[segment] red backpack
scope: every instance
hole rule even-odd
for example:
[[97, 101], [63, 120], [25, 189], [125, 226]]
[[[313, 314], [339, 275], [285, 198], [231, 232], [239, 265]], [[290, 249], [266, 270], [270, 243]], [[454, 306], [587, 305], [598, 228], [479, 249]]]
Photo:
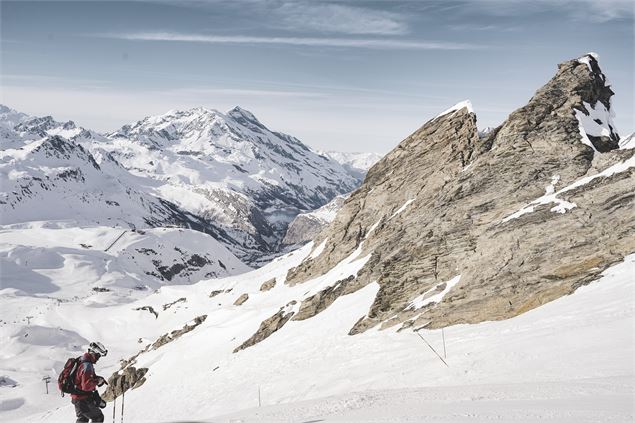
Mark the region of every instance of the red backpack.
[[81, 364], [81, 356], [76, 358], [69, 358], [64, 366], [64, 367], [58, 378], [58, 387], [63, 397], [65, 392], [66, 393], [78, 395], [84, 394], [88, 394], [91, 392], [86, 392], [81, 390], [76, 387], [75, 383], [75, 379], [78, 369]]

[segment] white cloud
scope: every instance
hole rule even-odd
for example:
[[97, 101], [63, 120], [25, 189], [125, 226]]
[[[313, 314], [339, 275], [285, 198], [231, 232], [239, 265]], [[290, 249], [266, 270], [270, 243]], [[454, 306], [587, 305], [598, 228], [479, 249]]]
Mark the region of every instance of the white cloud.
[[620, 19], [632, 19], [635, 13], [635, 2], [631, 0], [535, 0], [531, 1], [521, 0], [473, 0], [464, 2], [465, 7], [458, 11], [469, 15], [477, 11], [478, 13], [497, 17], [522, 17], [547, 11], [554, 14], [560, 14], [565, 18], [577, 21], [602, 23]]
[[98, 34], [99, 37], [129, 40], [150, 41], [193, 42], [199, 43], [260, 45], [264, 44], [277, 45], [291, 45], [300, 46], [380, 49], [432, 50], [464, 50], [481, 49], [485, 46], [463, 43], [434, 41], [380, 39], [340, 38], [294, 37], [237, 36], [228, 36], [163, 32], [136, 32], [132, 33], [112, 34]]
[[[608, 22], [616, 19], [629, 18], [633, 18], [635, 10], [635, 2], [632, 0], [578, 0], [570, 2], [570, 14], [575, 18], [579, 20], [586, 20], [598, 22]], [[583, 4], [587, 8], [578, 8], [576, 4]]]
[[338, 4], [299, 2], [288, 2], [277, 8], [274, 13], [280, 18], [279, 26], [286, 29], [306, 31], [311, 30], [322, 32], [353, 34], [380, 34], [385, 35], [403, 34], [408, 31], [403, 16], [389, 12]]

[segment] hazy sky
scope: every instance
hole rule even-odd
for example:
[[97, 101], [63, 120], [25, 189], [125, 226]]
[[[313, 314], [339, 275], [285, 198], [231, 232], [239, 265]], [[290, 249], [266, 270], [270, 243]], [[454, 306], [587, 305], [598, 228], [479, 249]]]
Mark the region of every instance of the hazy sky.
[[30, 114], [47, 115], [101, 131], [112, 130], [143, 117], [176, 108], [203, 106], [224, 111], [236, 105], [250, 110], [268, 127], [294, 135], [315, 148], [336, 150], [386, 152], [431, 117], [461, 100], [471, 99], [481, 127], [498, 125], [514, 109], [524, 105], [537, 89], [554, 75], [558, 63], [595, 50], [600, 56], [600, 64], [613, 85], [617, 128], [622, 135], [634, 131], [634, 43], [633, 0], [587, 0], [375, 1], [232, 1], [42, 2], [1, 2], [1, 103]]

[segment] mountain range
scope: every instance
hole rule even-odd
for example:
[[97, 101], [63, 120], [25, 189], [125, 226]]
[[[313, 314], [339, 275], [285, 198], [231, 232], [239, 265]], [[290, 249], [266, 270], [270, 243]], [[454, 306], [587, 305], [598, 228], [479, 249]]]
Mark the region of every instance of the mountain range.
[[[249, 112], [237, 107], [225, 113], [203, 108], [169, 112], [163, 115], [148, 117], [110, 133], [102, 134], [76, 126], [74, 122], [57, 122], [51, 117], [32, 117], [2, 106], [0, 113], [4, 172], [2, 201], [3, 225], [34, 221], [53, 221], [70, 225], [90, 223], [136, 228], [178, 225], [211, 234], [247, 264], [258, 266], [277, 254], [288, 225], [297, 214], [319, 208], [338, 195], [346, 194], [360, 184], [364, 169], [346, 164], [346, 169], [336, 160], [313, 151], [294, 137], [269, 130]], [[47, 203], [46, 209], [35, 205]]]

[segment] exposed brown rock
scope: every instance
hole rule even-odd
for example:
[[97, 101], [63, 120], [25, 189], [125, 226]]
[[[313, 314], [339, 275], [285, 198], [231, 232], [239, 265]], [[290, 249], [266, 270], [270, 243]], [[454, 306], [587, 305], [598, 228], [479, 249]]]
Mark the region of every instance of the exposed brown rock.
[[183, 302], [185, 302], [188, 300], [184, 297], [182, 297], [170, 303], [166, 304], [163, 305], [163, 309], [164, 311], [170, 308], [176, 304]]
[[181, 329], [175, 330], [169, 333], [170, 334], [165, 334], [160, 337], [152, 344], [151, 349], [156, 349], [172, 341], [193, 330], [205, 321], [208, 315], [202, 315], [195, 318], [192, 322], [185, 325]]
[[141, 368], [137, 369], [131, 366], [124, 369], [118, 372], [113, 373], [109, 378], [107, 388], [102, 397], [103, 400], [109, 402], [120, 396], [125, 392], [131, 389], [135, 389], [144, 384], [146, 380], [145, 376], [148, 371], [148, 368]]
[[319, 233], [323, 229], [332, 221], [332, 216], [336, 211], [340, 209], [347, 196], [338, 196], [317, 210], [310, 212], [297, 215], [289, 225], [284, 238], [281, 243], [282, 247], [296, 246], [304, 244], [314, 239]]
[[[239, 346], [233, 350], [234, 353], [247, 348], [256, 344], [267, 338], [280, 329], [292, 318], [295, 313], [291, 311], [285, 311], [285, 308], [281, 308], [277, 313], [263, 321], [254, 335], [253, 335]], [[288, 306], [295, 304], [297, 302], [293, 301]]]
[[[616, 134], [591, 140], [599, 154], [582, 142], [574, 110], [586, 111], [584, 103], [608, 105], [612, 93], [594, 60], [590, 57], [594, 73], [583, 63], [573, 60], [560, 65], [556, 76], [537, 92], [527, 105], [512, 113], [504, 123], [479, 139], [475, 115], [464, 108], [429, 121], [371, 168], [363, 185], [348, 198], [332, 224], [322, 231], [315, 240], [316, 244], [328, 239], [324, 252], [289, 271], [286, 284], [294, 285], [324, 274], [349, 255], [363, 242], [362, 256], [372, 253], [372, 257], [355, 279], [358, 287], [376, 280], [381, 287], [367, 315], [361, 318], [350, 331], [355, 334], [381, 323], [384, 328], [400, 324], [412, 327], [442, 327], [447, 325], [509, 318], [574, 291], [580, 286], [598, 278], [601, 271], [635, 251], [635, 169], [596, 179], [585, 185], [557, 196], [577, 206], [563, 213], [551, 211], [555, 204], [535, 205], [534, 211], [508, 221], [504, 219], [541, 197], [556, 178], [553, 190], [557, 191], [585, 176], [595, 174], [633, 155], [635, 150], [616, 150]], [[460, 274], [460, 282], [446, 294], [442, 301], [416, 311], [408, 307], [413, 299]], [[332, 287], [305, 301], [298, 315], [313, 315], [342, 293]], [[400, 212], [396, 214], [409, 200], [414, 200]]]
[[276, 283], [276, 278], [272, 278], [272, 279], [266, 281], [261, 285], [260, 290], [261, 291], [263, 292], [268, 291], [275, 287]]
[[238, 297], [235, 301], [234, 304], [235, 306], [239, 306], [243, 304], [249, 299], [249, 295], [246, 293], [244, 293]]
[[145, 310], [149, 312], [155, 316], [155, 319], [158, 318], [158, 312], [156, 312], [152, 306], [144, 306], [140, 307], [134, 309], [137, 311], [140, 311]]
[[305, 320], [318, 314], [328, 307], [341, 295], [346, 295], [355, 291], [362, 287], [361, 285], [355, 282], [355, 276], [351, 276], [343, 280], [338, 281], [335, 285], [326, 288], [318, 293], [307, 298], [301, 303], [298, 313], [293, 318], [293, 320]]

